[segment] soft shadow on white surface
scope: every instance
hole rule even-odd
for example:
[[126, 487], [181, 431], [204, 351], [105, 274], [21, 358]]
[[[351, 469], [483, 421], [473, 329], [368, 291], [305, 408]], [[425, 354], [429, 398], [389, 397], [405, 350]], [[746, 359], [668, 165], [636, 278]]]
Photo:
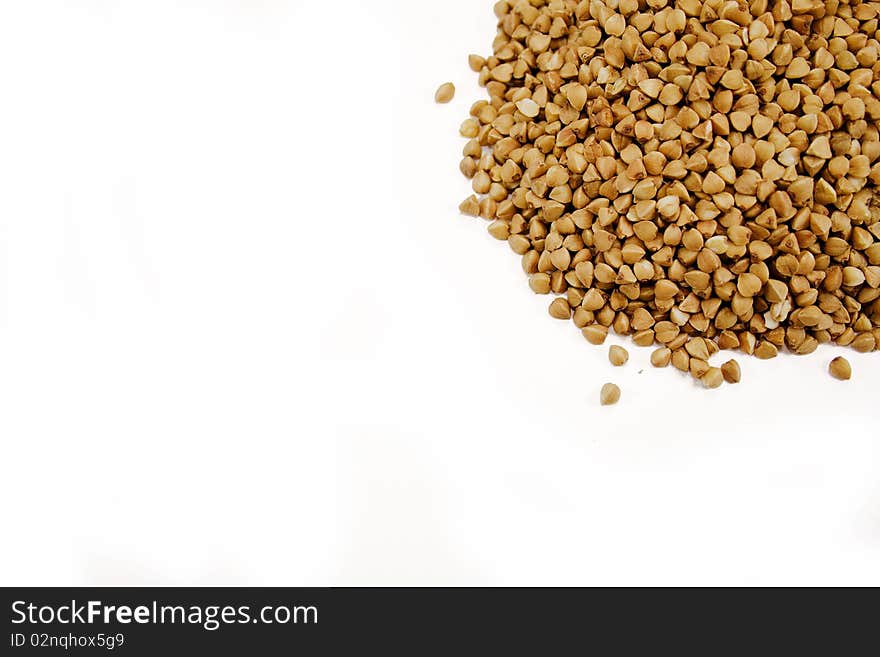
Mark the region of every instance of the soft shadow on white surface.
[[455, 511], [443, 493], [450, 484], [432, 463], [431, 453], [421, 453], [427, 443], [418, 436], [399, 434], [394, 427], [354, 427], [340, 434], [341, 484], [345, 492], [339, 514], [346, 528], [340, 537], [343, 548], [338, 571], [333, 580], [339, 584], [372, 586], [449, 585], [479, 585], [487, 581], [464, 554], [469, 542], [464, 535], [454, 532], [449, 516]]

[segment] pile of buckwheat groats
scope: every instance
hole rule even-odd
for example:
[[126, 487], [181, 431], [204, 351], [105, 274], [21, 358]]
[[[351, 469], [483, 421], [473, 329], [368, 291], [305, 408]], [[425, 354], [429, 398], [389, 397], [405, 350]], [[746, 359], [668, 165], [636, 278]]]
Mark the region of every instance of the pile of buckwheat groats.
[[[670, 364], [712, 387], [740, 380], [735, 360], [715, 369], [707, 360], [720, 349], [737, 349], [766, 360], [785, 348], [796, 354], [811, 354], [821, 343], [837, 343], [865, 353], [880, 348], [880, 39], [880, 2], [797, 0], [504, 0], [494, 5], [499, 27], [490, 58], [470, 55], [469, 62], [489, 96], [475, 103], [460, 132], [467, 139], [460, 167], [476, 193], [461, 204], [461, 212], [490, 220], [489, 232], [519, 255], [533, 292], [556, 295], [548, 310], [554, 318], [572, 320], [591, 344], [603, 344], [610, 329], [640, 345], [657, 347], [650, 360], [658, 368]], [[448, 103], [455, 90], [445, 84], [437, 99]], [[603, 402], [615, 403], [618, 393], [603, 394]], [[849, 369], [837, 363], [835, 376]]]

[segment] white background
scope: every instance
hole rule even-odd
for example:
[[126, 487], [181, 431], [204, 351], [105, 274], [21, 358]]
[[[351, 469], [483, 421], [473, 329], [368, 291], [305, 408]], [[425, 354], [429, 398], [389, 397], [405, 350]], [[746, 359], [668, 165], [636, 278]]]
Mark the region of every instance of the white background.
[[[0, 3], [0, 530], [0, 584], [250, 584], [257, 585], [880, 584], [880, 355], [848, 354], [856, 371], [851, 383], [836, 382], [825, 372], [834, 350], [764, 362], [742, 357], [743, 384], [705, 392], [675, 371], [650, 368], [647, 350], [630, 346], [631, 363], [619, 371], [572, 326], [547, 316], [548, 299], [530, 293], [516, 256], [486, 233], [483, 221], [458, 216], [457, 205], [470, 191], [460, 174], [458, 125], [482, 93], [465, 63], [468, 52], [487, 53], [495, 31], [490, 2], [242, 0], [10, 0]], [[624, 397], [615, 408], [599, 408], [597, 391], [606, 380], [620, 383]], [[452, 105], [435, 106], [432, 93], [446, 79], [459, 87]]]

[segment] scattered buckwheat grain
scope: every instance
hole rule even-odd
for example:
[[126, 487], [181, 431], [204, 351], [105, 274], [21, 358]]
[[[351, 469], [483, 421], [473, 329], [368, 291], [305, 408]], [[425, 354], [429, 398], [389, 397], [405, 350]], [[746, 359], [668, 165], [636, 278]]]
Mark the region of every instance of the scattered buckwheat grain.
[[723, 364], [720, 369], [726, 382], [730, 384], [735, 384], [740, 382], [741, 378], [741, 371], [739, 363], [736, 360], [732, 359]]
[[455, 92], [455, 87], [452, 83], [448, 82], [441, 85], [437, 90], [435, 94], [435, 102], [442, 104], [449, 103], [454, 98]]
[[852, 371], [850, 363], [844, 357], [836, 357], [831, 362], [829, 366], [829, 373], [835, 378], [841, 380], [850, 380], [852, 375]]
[[609, 349], [609, 360], [612, 365], [616, 367], [624, 366], [629, 359], [629, 354], [625, 348], [613, 344]]
[[600, 399], [601, 405], [605, 406], [617, 404], [621, 396], [621, 392], [619, 387], [612, 383], [606, 383], [602, 388], [600, 394]]

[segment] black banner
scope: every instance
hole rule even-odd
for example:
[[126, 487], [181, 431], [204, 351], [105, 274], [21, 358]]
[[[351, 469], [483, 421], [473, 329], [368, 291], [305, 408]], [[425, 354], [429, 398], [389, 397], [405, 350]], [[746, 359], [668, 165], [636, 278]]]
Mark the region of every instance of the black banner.
[[418, 654], [441, 651], [459, 654], [511, 652], [544, 655], [599, 650], [603, 654], [651, 654], [662, 647], [679, 651], [688, 648], [704, 654], [741, 650], [790, 649], [805, 642], [812, 649], [826, 648], [838, 655], [848, 643], [873, 651], [874, 605], [846, 610], [846, 634], [821, 635], [845, 608], [849, 593], [830, 592], [832, 602], [817, 602], [789, 591], [622, 590], [602, 589], [362, 589], [226, 588], [0, 588], [5, 632], [0, 647], [1, 655], [178, 655], [218, 654], [267, 655], [295, 653], [311, 655], [364, 654]]

